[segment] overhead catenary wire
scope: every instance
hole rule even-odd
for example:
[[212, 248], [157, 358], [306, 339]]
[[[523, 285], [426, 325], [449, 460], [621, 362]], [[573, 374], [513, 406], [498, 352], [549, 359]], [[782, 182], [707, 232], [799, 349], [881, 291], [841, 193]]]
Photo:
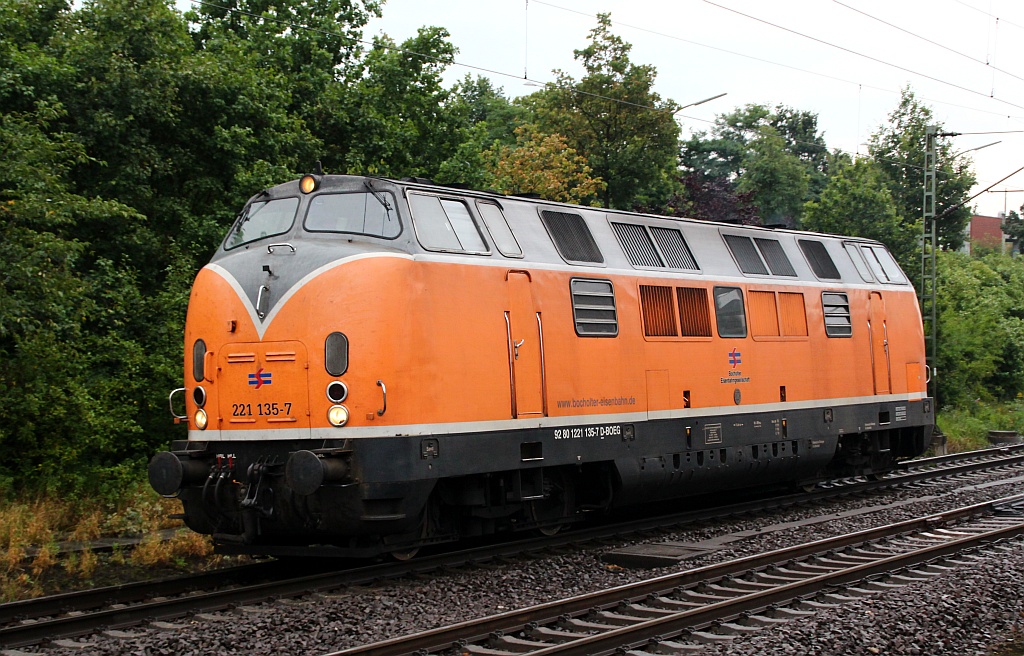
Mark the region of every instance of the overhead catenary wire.
[[[532, 79], [528, 77], [466, 63], [454, 59], [449, 62], [436, 57], [402, 48], [396, 45], [382, 44], [386, 49], [415, 56], [438, 63], [448, 64], [516, 80], [529, 82], [539, 86], [550, 86], [609, 101], [660, 112], [675, 113], [668, 109], [650, 106], [588, 92], [573, 87]], [[348, 36], [338, 32], [325, 30], [218, 4], [207, 0], [193, 0], [194, 4], [199, 4], [287, 26], [294, 29], [301, 29], [326, 35], [340, 37], [351, 42], [373, 47], [377, 45], [373, 42]], [[787, 68], [800, 72], [890, 93], [899, 93], [893, 90], [857, 83], [849, 80], [719, 48], [619, 22], [612, 22], [617, 24], [688, 43]], [[923, 100], [983, 113], [1005, 116], [1005, 114], [929, 98], [922, 98]], [[565, 11], [593, 17], [593, 14], [569, 9], [540, 0], [534, 0], [535, 4], [540, 4]]]
[[985, 15], [999, 22], [1024, 30], [1024, 26], [1019, 25], [1008, 20], [999, 17], [986, 11], [961, 0], [955, 0], [957, 3], [975, 11]]
[[781, 25], [753, 15], [745, 13], [710, 0], [702, 0], [707, 4], [781, 30], [841, 51], [890, 67], [975, 95], [987, 98], [1020, 109], [1024, 109], [1024, 105], [1020, 105], [970, 88], [893, 63], [825, 40]]
[[[357, 43], [371, 47], [381, 47], [441, 64], [458, 66], [519, 81], [525, 81], [541, 86], [560, 89], [600, 99], [661, 113], [666, 113], [699, 122], [715, 125], [717, 121], [677, 114], [675, 110], [637, 103], [580, 90], [576, 87], [543, 82], [514, 74], [453, 60], [449, 61], [435, 56], [417, 52], [394, 45], [377, 43], [349, 36], [338, 32], [321, 29], [286, 20], [218, 4], [209, 0], [193, 0], [194, 4], [198, 4], [282, 25], [294, 29], [299, 29], [341, 38], [353, 43]], [[874, 156], [876, 160], [924, 171], [923, 167]], [[532, 0], [536, 3], [590, 16], [592, 15], [567, 9], [539, 0]], [[797, 140], [791, 140], [795, 144], [821, 148], [822, 144]], [[733, 127], [739, 131], [757, 134], [758, 128]], [[995, 134], [1017, 132], [1023, 131], [987, 132], [969, 132], [956, 134]], [[833, 151], [851, 155], [857, 155], [851, 151], [834, 147]], [[943, 171], [939, 175], [946, 175]]]
[[994, 187], [1024, 170], [1024, 166], [1021, 167], [973, 195], [957, 204], [950, 207], [934, 217], [934, 221], [942, 218], [970, 202]]
[[840, 0], [833, 0], [834, 3], [877, 22], [881, 23], [906, 34], [957, 55], [1024, 82], [1024, 78], [1015, 74], [992, 65], [990, 61], [983, 60], [961, 52], [944, 44], [920, 35], [916, 33], [845, 3]]
[[[612, 20], [611, 25], [623, 27], [668, 39], [751, 60], [813, 76], [855, 86], [859, 89], [865, 88], [877, 91], [899, 95], [900, 91], [872, 85], [867, 83], [859, 82], [829, 74], [800, 67], [692, 40], [617, 20]], [[938, 99], [925, 97], [921, 97], [924, 101], [991, 115], [1006, 117], [1006, 113], [982, 109]], [[592, 18], [596, 17], [592, 13], [573, 9], [540, 0], [533, 0], [534, 4], [542, 5], [558, 10]]]

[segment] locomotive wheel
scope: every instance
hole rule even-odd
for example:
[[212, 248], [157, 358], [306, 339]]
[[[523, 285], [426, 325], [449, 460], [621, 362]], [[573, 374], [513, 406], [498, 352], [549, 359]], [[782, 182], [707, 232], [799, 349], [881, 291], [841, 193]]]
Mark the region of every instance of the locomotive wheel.
[[574, 490], [571, 482], [561, 471], [555, 470], [546, 474], [549, 492], [544, 499], [530, 502], [528, 508], [529, 517], [535, 522], [558, 522], [539, 527], [535, 529], [542, 535], [550, 537], [555, 535], [568, 525], [568, 519], [574, 510]]
[[[435, 530], [441, 513], [440, 504], [435, 493], [431, 493], [426, 503], [422, 515], [418, 535], [413, 541], [417, 542], [421, 542], [436, 534]], [[390, 556], [397, 561], [404, 562], [412, 559], [417, 555], [421, 547], [417, 545], [403, 549], [397, 549], [389, 552]]]
[[397, 561], [404, 562], [412, 559], [418, 554], [420, 547], [412, 547], [405, 550], [396, 550], [390, 552], [390, 556]]
[[540, 527], [537, 529], [540, 534], [547, 537], [552, 537], [560, 532], [561, 530], [567, 524], [564, 523], [551, 526]]

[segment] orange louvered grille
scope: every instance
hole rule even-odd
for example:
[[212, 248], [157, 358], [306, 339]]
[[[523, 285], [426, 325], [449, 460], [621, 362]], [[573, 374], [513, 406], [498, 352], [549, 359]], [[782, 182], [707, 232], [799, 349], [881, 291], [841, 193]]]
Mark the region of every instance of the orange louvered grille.
[[779, 304], [782, 328], [782, 334], [786, 336], [808, 336], [804, 298], [803, 293], [779, 292]]
[[755, 337], [779, 336], [779, 329], [778, 314], [776, 304], [775, 293], [770, 291], [748, 291], [749, 318], [751, 335]]
[[646, 336], [677, 336], [672, 300], [672, 287], [640, 285], [640, 290], [645, 332]]
[[681, 287], [676, 289], [679, 312], [681, 331], [682, 336], [697, 337], [712, 337], [710, 314], [707, 295], [707, 290], [703, 288], [691, 288]]

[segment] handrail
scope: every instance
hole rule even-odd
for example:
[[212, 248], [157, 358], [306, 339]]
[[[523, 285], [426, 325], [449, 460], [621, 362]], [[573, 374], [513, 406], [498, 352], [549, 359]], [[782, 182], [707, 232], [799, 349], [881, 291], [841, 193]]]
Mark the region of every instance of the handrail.
[[174, 419], [178, 419], [179, 420], [188, 418], [186, 414], [179, 415], [175, 413], [173, 405], [173, 399], [176, 393], [180, 393], [184, 394], [187, 389], [183, 387], [181, 388], [177, 388], [171, 391], [168, 398], [169, 406], [170, 413]]
[[383, 416], [387, 409], [387, 392], [386, 387], [382, 380], [377, 380], [377, 385], [381, 387], [383, 395], [383, 407], [377, 411], [377, 416]]

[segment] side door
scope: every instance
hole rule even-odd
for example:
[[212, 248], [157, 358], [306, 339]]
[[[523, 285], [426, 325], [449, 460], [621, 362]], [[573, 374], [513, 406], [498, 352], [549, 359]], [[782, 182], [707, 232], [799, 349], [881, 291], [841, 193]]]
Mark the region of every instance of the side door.
[[508, 340], [513, 418], [545, 416], [543, 330], [541, 318], [533, 298], [531, 278], [527, 271], [508, 271], [506, 276], [509, 301], [505, 316]]
[[887, 334], [885, 306], [881, 293], [871, 291], [869, 299], [869, 337], [875, 394], [889, 394], [891, 390], [891, 372]]

